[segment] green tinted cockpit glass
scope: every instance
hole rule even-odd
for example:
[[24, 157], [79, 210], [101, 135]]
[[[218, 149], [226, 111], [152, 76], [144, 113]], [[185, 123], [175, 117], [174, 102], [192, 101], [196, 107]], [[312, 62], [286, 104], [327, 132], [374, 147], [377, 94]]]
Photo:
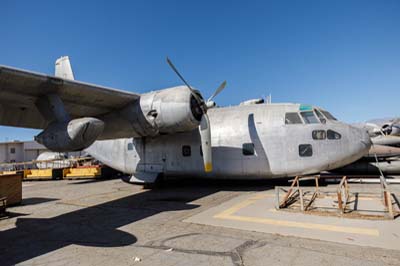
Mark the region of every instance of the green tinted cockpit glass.
[[305, 112], [301, 112], [301, 116], [302, 116], [304, 121], [306, 124], [310, 124], [319, 123], [318, 119], [315, 117], [317, 116], [315, 116], [313, 111], [307, 111]]
[[300, 111], [311, 111], [312, 110], [312, 106], [310, 105], [305, 104], [301, 104], [299, 108]]

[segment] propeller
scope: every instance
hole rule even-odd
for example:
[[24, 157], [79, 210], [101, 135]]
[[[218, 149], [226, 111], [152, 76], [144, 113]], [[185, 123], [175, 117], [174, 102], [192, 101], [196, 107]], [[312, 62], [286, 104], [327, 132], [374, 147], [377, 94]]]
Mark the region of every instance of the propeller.
[[209, 118], [207, 114], [207, 110], [215, 106], [215, 102], [211, 101], [226, 87], [226, 81], [223, 81], [219, 87], [215, 91], [209, 99], [205, 102], [198, 91], [194, 90], [179, 72], [170, 59], [167, 56], [167, 62], [171, 68], [183, 82], [191, 91], [193, 95], [199, 104], [201, 108], [203, 113], [200, 122], [199, 129], [201, 140], [201, 146], [203, 154], [203, 160], [205, 172], [212, 172], [212, 157], [211, 136], [211, 131]]
[[212, 95], [207, 101], [207, 102], [211, 102], [213, 99], [214, 98], [226, 87], [227, 82], [225, 81], [224, 80], [221, 84], [215, 91]]
[[199, 129], [201, 140], [201, 145], [203, 153], [203, 158], [204, 168], [206, 172], [211, 172], [212, 170], [212, 157], [211, 136], [211, 130], [210, 125], [209, 118], [207, 114], [203, 114], [203, 115], [200, 122]]
[[396, 136], [400, 135], [400, 118], [393, 118], [395, 119], [391, 119], [389, 123], [385, 125], [382, 126], [382, 130], [388, 135], [392, 135]]

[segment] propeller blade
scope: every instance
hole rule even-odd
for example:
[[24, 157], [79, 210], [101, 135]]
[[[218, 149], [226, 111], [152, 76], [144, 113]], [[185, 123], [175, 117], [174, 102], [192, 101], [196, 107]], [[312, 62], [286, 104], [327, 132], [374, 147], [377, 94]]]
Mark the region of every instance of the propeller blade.
[[169, 64], [172, 69], [184, 83], [191, 91], [195, 91], [192, 88], [179, 72], [175, 66], [173, 64], [169, 58], [167, 56], [167, 60], [166, 58], [168, 64]]
[[209, 118], [207, 114], [206, 113], [202, 116], [199, 128], [201, 140], [201, 144], [203, 155], [203, 159], [205, 172], [211, 172], [212, 170], [212, 157], [211, 136], [211, 132]]
[[208, 102], [210, 101], [220, 93], [226, 86], [227, 82], [225, 81], [224, 80], [218, 88], [217, 88], [213, 94], [207, 101]]

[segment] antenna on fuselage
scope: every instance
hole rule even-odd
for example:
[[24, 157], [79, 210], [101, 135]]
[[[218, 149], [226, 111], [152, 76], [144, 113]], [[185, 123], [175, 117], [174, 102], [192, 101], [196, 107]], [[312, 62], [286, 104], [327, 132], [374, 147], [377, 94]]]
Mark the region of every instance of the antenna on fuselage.
[[270, 93], [266, 98], [266, 104], [271, 104], [272, 102], [272, 97]]

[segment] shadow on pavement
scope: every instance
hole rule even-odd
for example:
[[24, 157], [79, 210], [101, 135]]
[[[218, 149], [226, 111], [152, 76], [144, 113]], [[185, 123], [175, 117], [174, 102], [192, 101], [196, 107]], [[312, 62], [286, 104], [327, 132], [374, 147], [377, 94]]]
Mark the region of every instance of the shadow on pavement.
[[[0, 232], [0, 260], [2, 265], [13, 265], [59, 249], [72, 244], [100, 247], [116, 247], [134, 244], [137, 240], [135, 235], [118, 230], [118, 228], [166, 211], [187, 210], [199, 207], [198, 205], [190, 204], [190, 202], [195, 200], [223, 190], [228, 191], [252, 191], [267, 190], [278, 184], [282, 185], [282, 181], [257, 182], [241, 181], [220, 181], [204, 180], [172, 180], [164, 182], [162, 186], [152, 190], [148, 190], [135, 194], [93, 206], [63, 214], [52, 218], [17, 218], [16, 227]], [[36, 204], [47, 201], [43, 198], [26, 199], [29, 204]]]
[[28, 205], [34, 205], [49, 202], [57, 200], [60, 200], [56, 198], [34, 197], [31, 197], [33, 198], [26, 198], [22, 200], [21, 205], [25, 206]]

